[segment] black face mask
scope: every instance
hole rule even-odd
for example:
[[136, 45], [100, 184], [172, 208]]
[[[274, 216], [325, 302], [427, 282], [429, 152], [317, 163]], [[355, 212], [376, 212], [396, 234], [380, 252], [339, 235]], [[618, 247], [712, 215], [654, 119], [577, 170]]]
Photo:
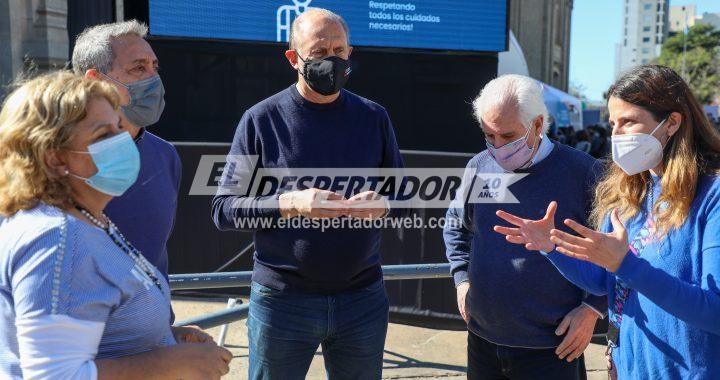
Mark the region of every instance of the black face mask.
[[326, 96], [332, 95], [338, 93], [346, 84], [352, 71], [351, 62], [336, 56], [332, 56], [320, 59], [305, 60], [298, 56], [305, 64], [301, 74], [311, 89], [320, 94]]

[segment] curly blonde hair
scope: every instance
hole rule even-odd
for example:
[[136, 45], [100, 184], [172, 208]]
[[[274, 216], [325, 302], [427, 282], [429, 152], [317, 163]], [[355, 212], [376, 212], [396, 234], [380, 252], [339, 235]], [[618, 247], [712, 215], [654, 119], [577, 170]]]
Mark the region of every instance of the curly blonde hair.
[[114, 87], [100, 80], [84, 78], [66, 71], [61, 71], [40, 76], [24, 83], [7, 97], [0, 112], [0, 214], [8, 217], [19, 211], [33, 208], [40, 202], [59, 207], [65, 207], [71, 199], [71, 190], [66, 180], [55, 173], [47, 166], [46, 159], [50, 151], [66, 147], [73, 135], [75, 125], [86, 117], [86, 110], [90, 101], [96, 98], [104, 98], [117, 110], [119, 103], [119, 95]]

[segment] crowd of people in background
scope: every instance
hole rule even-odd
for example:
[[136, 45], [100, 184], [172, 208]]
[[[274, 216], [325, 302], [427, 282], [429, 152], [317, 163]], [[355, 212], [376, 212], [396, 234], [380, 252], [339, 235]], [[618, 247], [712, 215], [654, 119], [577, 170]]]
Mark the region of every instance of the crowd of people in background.
[[[595, 124], [581, 130], [577, 131], [572, 126], [562, 127], [551, 126], [548, 132], [548, 137], [552, 140], [571, 147], [589, 154], [597, 159], [602, 159], [607, 157], [611, 152], [611, 128], [606, 124]], [[720, 130], [720, 117], [715, 117], [708, 112], [707, 117], [713, 127]]]
[[555, 128], [551, 127], [548, 133], [549, 138], [562, 144], [570, 146], [589, 154], [596, 158], [602, 158], [607, 156], [610, 152], [610, 141], [611, 131], [608, 126], [598, 124], [590, 126], [585, 129], [577, 131], [572, 127], [563, 127]]
[[708, 119], [715, 128], [720, 129], [720, 117], [717, 117], [715, 116], [711, 113], [707, 113], [707, 117]]

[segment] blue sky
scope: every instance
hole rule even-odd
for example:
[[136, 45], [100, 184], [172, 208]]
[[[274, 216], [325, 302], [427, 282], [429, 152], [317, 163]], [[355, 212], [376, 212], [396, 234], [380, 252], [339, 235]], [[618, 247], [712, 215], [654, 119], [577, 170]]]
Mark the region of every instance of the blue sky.
[[[614, 78], [615, 44], [620, 40], [622, 25], [622, 8], [623, 0], [575, 0], [572, 18], [570, 61], [570, 83], [578, 83], [586, 88], [585, 93], [591, 100], [602, 100], [602, 94], [611, 85]], [[720, 13], [720, 0], [671, 0], [671, 6], [679, 5], [696, 4], [698, 15], [704, 12]]]

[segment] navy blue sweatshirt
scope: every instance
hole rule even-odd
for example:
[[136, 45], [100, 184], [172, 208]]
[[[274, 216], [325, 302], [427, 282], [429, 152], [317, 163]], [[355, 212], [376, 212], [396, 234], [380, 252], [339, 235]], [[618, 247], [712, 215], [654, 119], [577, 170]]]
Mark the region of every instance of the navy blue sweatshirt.
[[[304, 99], [293, 85], [287, 89], [259, 103], [245, 112], [237, 128], [228, 158], [238, 155], [258, 155], [257, 168], [402, 168], [403, 164], [389, 117], [382, 106], [343, 89], [338, 99], [331, 104], [315, 104]], [[380, 255], [381, 231], [376, 229], [335, 229], [322, 231], [318, 228], [248, 228], [248, 222], [242, 226], [238, 223], [258, 218], [279, 219], [278, 194], [263, 196], [250, 196], [236, 189], [231, 181], [242, 175], [235, 171], [226, 171], [221, 181], [220, 188], [212, 203], [212, 218], [220, 230], [253, 230], [255, 246], [253, 280], [265, 286], [290, 292], [313, 294], [335, 294], [367, 286], [381, 278]]]
[[[509, 225], [494, 214], [499, 209], [521, 217], [535, 220], [543, 218], [550, 201], [558, 201], [560, 205], [555, 217], [556, 228], [569, 231], [561, 221], [568, 218], [586, 223], [590, 210], [594, 186], [602, 166], [589, 155], [556, 143], [547, 158], [526, 169], [515, 172], [529, 174], [508, 188], [519, 202], [513, 204], [475, 203], [448, 209], [447, 219], [462, 219], [462, 227], [445, 228], [443, 232], [451, 268], [456, 284], [469, 280], [470, 288], [466, 300], [466, 307], [470, 318], [468, 328], [477, 335], [496, 344], [515, 347], [544, 348], [557, 347], [564, 337], [555, 335], [555, 331], [562, 319], [573, 309], [585, 302], [597, 310], [604, 311], [607, 307], [606, 297], [591, 296], [564, 278], [542, 255], [506, 241], [504, 236], [493, 231], [494, 225]], [[503, 172], [485, 150], [472, 158], [466, 167], [469, 174]]]
[[173, 145], [150, 132], [142, 131], [142, 136], [137, 145], [141, 159], [141, 167], [137, 180], [122, 196], [114, 198], [106, 207], [105, 212], [123, 234], [151, 263], [155, 265], [166, 278], [168, 277], [168, 261], [167, 242], [174, 226], [182, 168], [180, 159]]

